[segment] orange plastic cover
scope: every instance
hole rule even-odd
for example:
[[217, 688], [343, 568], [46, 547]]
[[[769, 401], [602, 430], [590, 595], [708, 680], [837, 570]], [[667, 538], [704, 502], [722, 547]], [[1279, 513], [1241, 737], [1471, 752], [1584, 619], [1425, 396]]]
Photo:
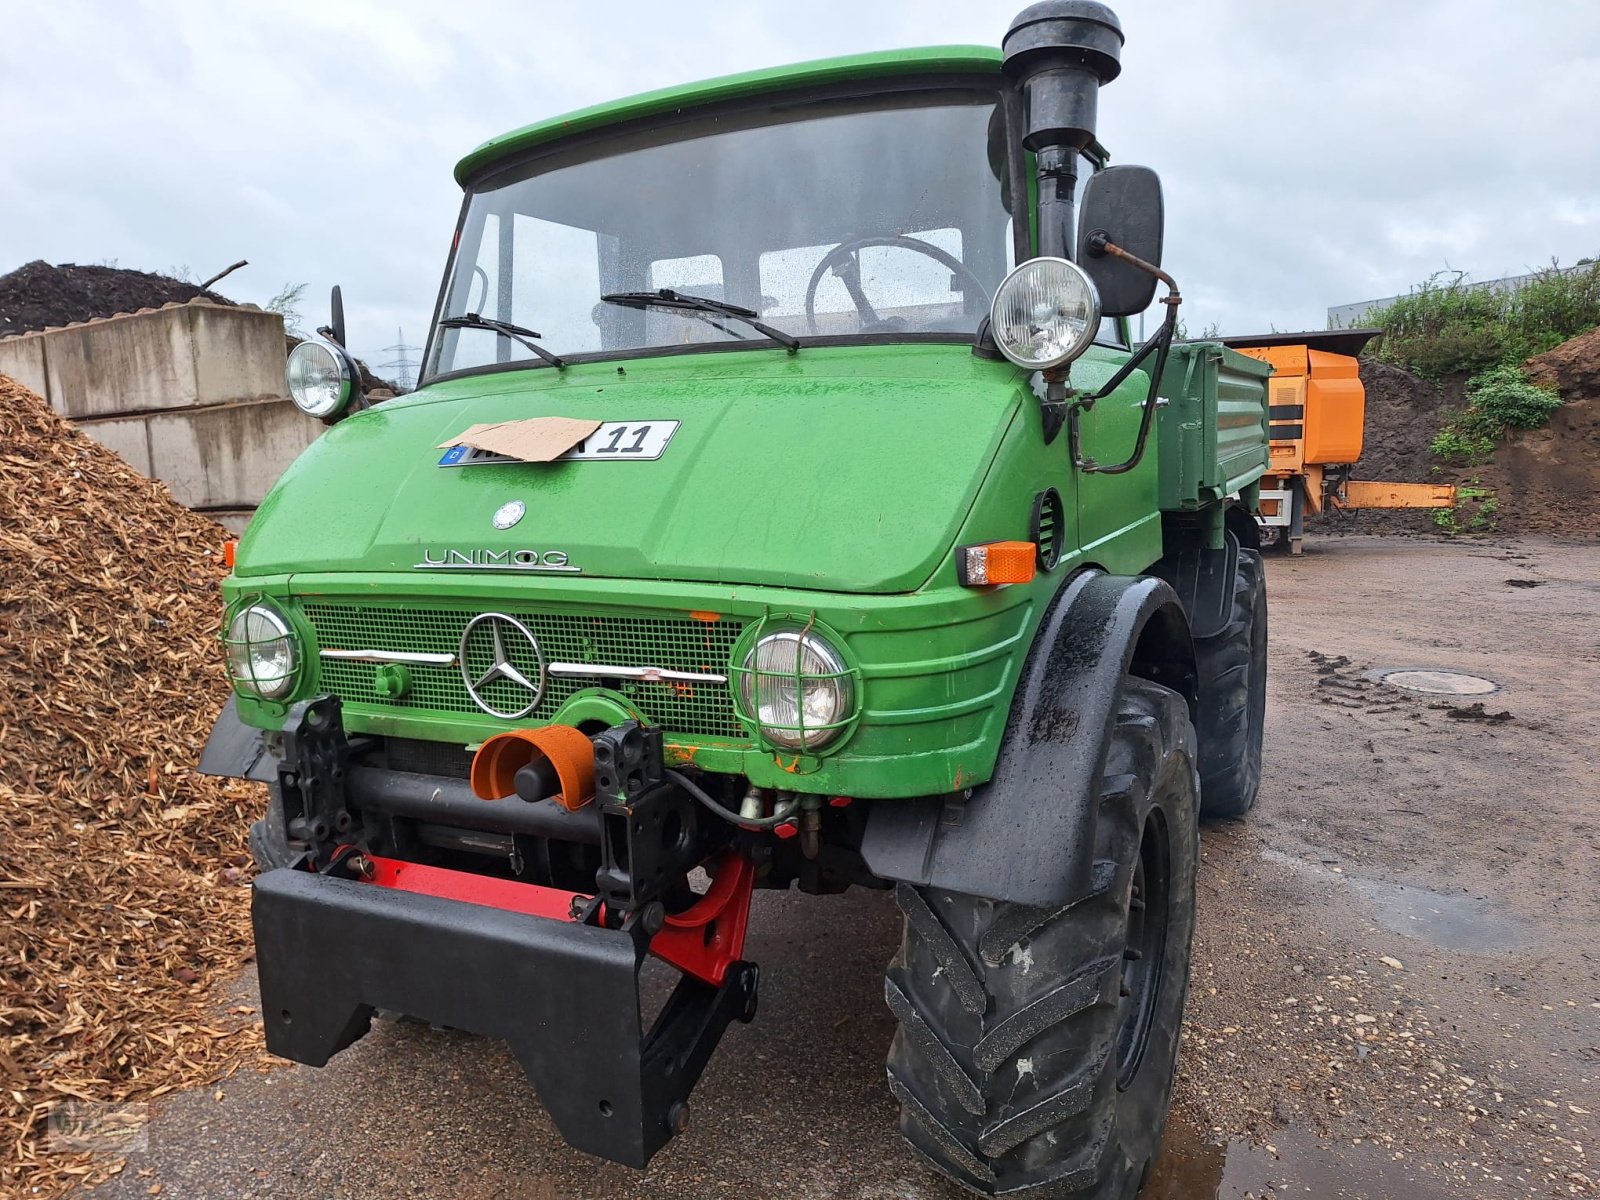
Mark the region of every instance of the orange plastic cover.
[[562, 791], [553, 799], [572, 812], [592, 801], [594, 793], [594, 756], [592, 740], [578, 728], [564, 725], [550, 725], [498, 734], [484, 742], [475, 755], [470, 769], [470, 785], [475, 795], [484, 800], [501, 800], [515, 795], [515, 776], [520, 769], [539, 758], [548, 758], [555, 769]]
[[1307, 372], [1307, 357], [1308, 349], [1304, 344], [1283, 346], [1237, 347], [1238, 352], [1269, 364], [1273, 367], [1275, 374], [1279, 376], [1304, 376]]
[[1306, 397], [1304, 462], [1318, 464], [1354, 463], [1360, 456], [1363, 442], [1365, 395], [1359, 376], [1359, 361], [1351, 356], [1309, 350], [1310, 377]]

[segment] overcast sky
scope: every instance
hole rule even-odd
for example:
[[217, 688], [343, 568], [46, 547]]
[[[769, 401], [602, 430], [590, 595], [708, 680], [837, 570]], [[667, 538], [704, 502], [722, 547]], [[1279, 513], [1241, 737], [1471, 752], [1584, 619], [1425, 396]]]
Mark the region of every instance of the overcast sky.
[[[353, 349], [377, 363], [399, 336], [422, 343], [461, 197], [450, 172], [457, 159], [485, 138], [539, 118], [638, 91], [751, 68], [870, 49], [962, 42], [997, 44], [1021, 0], [822, 0], [730, 3], [299, 0], [244, 4], [172, 0], [8, 0], [0, 49], [0, 274], [34, 258], [210, 274], [241, 257], [251, 264], [221, 287], [237, 300], [265, 302], [286, 283], [307, 282], [306, 325], [323, 322], [329, 284], [344, 284]], [[1237, 333], [1322, 327], [1327, 306], [1392, 294], [1447, 266], [1485, 279], [1600, 253], [1600, 10], [1591, 0], [1339, 0], [1123, 0], [1124, 74], [1101, 94], [1101, 132], [1115, 159], [1159, 169], [1167, 190], [1167, 265], [1183, 287], [1187, 328]]]

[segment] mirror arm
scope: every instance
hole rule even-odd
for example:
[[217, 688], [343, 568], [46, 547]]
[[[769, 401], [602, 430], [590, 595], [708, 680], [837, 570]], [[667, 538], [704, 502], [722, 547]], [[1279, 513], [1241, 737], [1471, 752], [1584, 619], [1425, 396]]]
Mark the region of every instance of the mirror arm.
[[1181, 303], [1177, 285], [1170, 275], [1157, 266], [1125, 250], [1111, 241], [1108, 233], [1104, 230], [1095, 230], [1086, 240], [1086, 245], [1090, 252], [1097, 257], [1109, 255], [1119, 259], [1153, 276], [1168, 287], [1170, 295], [1161, 302], [1172, 306]]
[[[1094, 254], [1112, 254], [1153, 275], [1168, 286], [1168, 294], [1160, 302], [1168, 307], [1161, 329], [1115, 373], [1105, 385], [1091, 395], [1081, 394], [1073, 399], [1068, 412], [1069, 448], [1074, 467], [1086, 473], [1113, 474], [1127, 473], [1138, 466], [1145, 452], [1156, 409], [1162, 404], [1157, 392], [1176, 330], [1177, 312], [1182, 300], [1175, 281], [1161, 269], [1115, 246], [1103, 232], [1096, 232], [1087, 243]], [[1155, 358], [1133, 453], [1123, 463], [1101, 466], [1082, 454], [1080, 435], [1080, 414], [1111, 393], [1153, 353]]]

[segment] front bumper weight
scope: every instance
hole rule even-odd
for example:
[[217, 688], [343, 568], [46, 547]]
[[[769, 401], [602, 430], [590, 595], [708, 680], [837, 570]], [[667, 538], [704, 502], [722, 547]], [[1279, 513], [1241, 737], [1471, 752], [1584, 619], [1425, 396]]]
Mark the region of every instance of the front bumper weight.
[[255, 880], [252, 909], [267, 1048], [274, 1054], [317, 1067], [367, 1033], [374, 1008], [399, 1011], [442, 1026], [507, 1040], [566, 1142], [588, 1153], [640, 1169], [686, 1122], [688, 1097], [730, 1021], [754, 1016], [758, 971], [750, 962], [734, 962], [719, 987], [685, 974], [648, 1033], [642, 1029], [638, 974], [649, 940], [638, 933], [552, 919], [299, 870], [277, 868]]

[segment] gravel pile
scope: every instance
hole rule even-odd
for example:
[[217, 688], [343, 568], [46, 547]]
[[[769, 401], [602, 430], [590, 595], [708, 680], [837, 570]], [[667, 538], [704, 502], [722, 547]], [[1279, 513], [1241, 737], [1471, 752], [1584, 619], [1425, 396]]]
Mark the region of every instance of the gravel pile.
[[198, 777], [191, 768], [227, 692], [215, 639], [223, 528], [174, 502], [165, 487], [144, 477], [57, 417], [38, 396], [0, 376], [0, 760], [0, 1145], [0, 1194], [50, 1196], [118, 1169], [116, 1156], [54, 1153], [49, 1128], [52, 1111], [60, 1133], [63, 1103], [90, 1126], [111, 1102], [145, 1101], [174, 1088], [211, 1081], [260, 1055], [253, 1016], [246, 1010], [222, 1011], [211, 985], [233, 978], [249, 955], [246, 829], [254, 789]]

